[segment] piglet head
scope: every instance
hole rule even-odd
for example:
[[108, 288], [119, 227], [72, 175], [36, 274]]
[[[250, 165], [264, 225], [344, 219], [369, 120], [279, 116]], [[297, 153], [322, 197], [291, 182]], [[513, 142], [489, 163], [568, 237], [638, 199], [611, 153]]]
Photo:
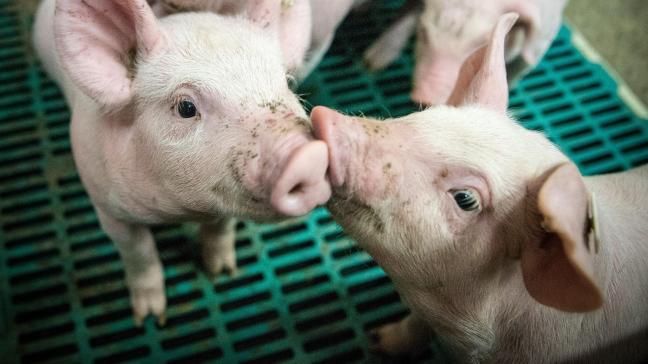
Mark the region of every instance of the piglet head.
[[164, 11], [160, 15], [168, 15], [183, 12], [196, 12], [209, 11], [221, 14], [232, 15], [237, 14], [246, 6], [244, 1], [222, 0], [155, 0], [157, 5]]
[[304, 214], [328, 199], [330, 190], [325, 174], [327, 167], [327, 152], [324, 143], [313, 140], [310, 131], [311, 126], [296, 96], [290, 91], [278, 42], [248, 20], [209, 13], [181, 13], [158, 20], [145, 0], [104, 0], [69, 1], [58, 1], [55, 30], [61, 62], [74, 83], [97, 104], [106, 118], [123, 137], [123, 146], [134, 153], [136, 171], [123, 171], [134, 180], [148, 180], [152, 189], [160, 192], [161, 209], [182, 210], [195, 215], [221, 213], [248, 218], [263, 219]]
[[[402, 293], [423, 299], [428, 307], [445, 307], [445, 313], [466, 305], [484, 310], [515, 301], [518, 294], [520, 305], [530, 296], [540, 303], [567, 311], [586, 311], [599, 307], [602, 301], [592, 268], [590, 251], [585, 243], [587, 193], [578, 170], [543, 136], [519, 126], [506, 115], [507, 86], [503, 49], [505, 35], [515, 21], [517, 15], [507, 14], [499, 19], [487, 45], [473, 53], [462, 67], [457, 88], [451, 98], [455, 106], [438, 106], [397, 119], [381, 121], [346, 116], [324, 107], [316, 107], [311, 114], [316, 137], [329, 145], [329, 172], [334, 194], [328, 206], [340, 223], [377, 261], [388, 273]], [[479, 311], [475, 319], [494, 317], [491, 313]], [[511, 296], [502, 294], [503, 286], [512, 287]], [[480, 306], [487, 297], [497, 301]]]
[[300, 69], [303, 65], [311, 42], [311, 10], [309, 1], [288, 2], [275, 0], [157, 0], [156, 6], [158, 14], [162, 16], [182, 12], [212, 12], [225, 15], [245, 17], [254, 23], [270, 36], [278, 39], [286, 69], [294, 76], [300, 76]]

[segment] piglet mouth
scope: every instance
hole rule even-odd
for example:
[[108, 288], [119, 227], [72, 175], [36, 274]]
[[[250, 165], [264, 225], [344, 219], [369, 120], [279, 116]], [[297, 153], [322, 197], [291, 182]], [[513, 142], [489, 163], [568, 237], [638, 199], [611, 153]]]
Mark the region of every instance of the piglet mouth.
[[323, 141], [328, 147], [328, 158], [329, 162], [328, 169], [328, 173], [332, 187], [340, 187], [345, 183], [341, 160], [341, 155], [339, 155], [339, 148], [336, 146], [334, 133], [335, 125], [343, 121], [338, 118], [338, 114], [325, 107], [317, 106], [311, 111], [311, 119], [313, 127], [313, 133], [316, 139]]
[[289, 216], [302, 216], [316, 207], [327, 202], [331, 195], [331, 189], [326, 174], [328, 163], [328, 152], [326, 144], [321, 141], [311, 141], [299, 147], [293, 152], [271, 191], [271, 204], [279, 213]]

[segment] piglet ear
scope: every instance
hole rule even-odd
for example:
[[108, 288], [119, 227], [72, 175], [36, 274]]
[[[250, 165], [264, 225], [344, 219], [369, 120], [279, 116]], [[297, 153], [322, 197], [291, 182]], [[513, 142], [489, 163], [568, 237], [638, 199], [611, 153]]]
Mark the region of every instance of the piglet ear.
[[74, 83], [85, 93], [101, 105], [111, 107], [121, 107], [132, 98], [131, 81], [136, 58], [144, 59], [161, 46], [162, 32], [151, 9], [145, 0], [57, 0], [54, 28], [55, 39], [61, 63]]
[[456, 85], [447, 103], [454, 106], [476, 104], [505, 113], [508, 102], [508, 87], [504, 54], [506, 35], [518, 18], [517, 13], [507, 13], [500, 17], [490, 37], [488, 44], [477, 50], [465, 61], [460, 70]]
[[594, 278], [592, 258], [594, 247], [589, 247], [588, 234], [590, 229], [588, 215], [589, 195], [577, 167], [569, 162], [556, 167], [542, 183], [538, 193], [538, 207], [542, 220], [541, 224], [544, 231], [542, 238], [535, 244], [528, 244], [522, 247], [521, 263], [524, 282], [529, 294], [542, 304], [569, 312], [585, 312], [599, 308], [603, 301], [603, 295]]

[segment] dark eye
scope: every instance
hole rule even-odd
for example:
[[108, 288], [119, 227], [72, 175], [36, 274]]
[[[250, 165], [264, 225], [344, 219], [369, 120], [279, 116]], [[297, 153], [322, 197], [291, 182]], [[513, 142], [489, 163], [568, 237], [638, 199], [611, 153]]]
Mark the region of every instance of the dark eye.
[[196, 116], [197, 112], [196, 105], [195, 107], [194, 103], [188, 100], [183, 100], [178, 103], [177, 107], [178, 113], [182, 118], [191, 118]]
[[479, 209], [480, 205], [480, 202], [476, 192], [470, 189], [466, 189], [464, 190], [458, 190], [453, 192], [453, 196], [457, 204], [462, 210], [467, 211], [473, 211]]

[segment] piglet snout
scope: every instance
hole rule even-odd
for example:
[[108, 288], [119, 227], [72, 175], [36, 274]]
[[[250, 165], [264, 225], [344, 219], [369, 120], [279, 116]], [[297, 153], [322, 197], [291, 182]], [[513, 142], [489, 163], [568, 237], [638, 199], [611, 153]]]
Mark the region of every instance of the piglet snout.
[[271, 195], [271, 204], [280, 213], [290, 216], [299, 216], [307, 213], [314, 208], [326, 202], [331, 197], [331, 189], [326, 174], [328, 166], [328, 153], [326, 144], [321, 141], [310, 141], [293, 152], [272, 190]]
[[316, 106], [311, 113], [311, 119], [313, 127], [313, 132], [316, 138], [323, 141], [328, 145], [329, 161], [329, 167], [328, 171], [332, 187], [339, 187], [344, 184], [344, 177], [339, 147], [336, 142], [337, 138], [334, 134], [336, 134], [334, 129], [339, 128], [339, 124], [343, 123], [343, 116], [335, 111], [322, 106]]

